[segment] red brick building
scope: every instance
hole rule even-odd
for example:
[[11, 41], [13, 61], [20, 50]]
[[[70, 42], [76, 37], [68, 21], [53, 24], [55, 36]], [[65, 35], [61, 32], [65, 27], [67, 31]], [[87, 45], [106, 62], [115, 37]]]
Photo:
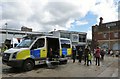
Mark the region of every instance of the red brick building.
[[104, 49], [110, 49], [114, 51], [119, 51], [120, 53], [120, 20], [118, 21], [110, 22], [106, 23], [102, 23], [103, 18], [101, 16], [100, 19], [99, 25], [92, 26], [92, 47], [93, 49], [97, 47], [98, 46]]

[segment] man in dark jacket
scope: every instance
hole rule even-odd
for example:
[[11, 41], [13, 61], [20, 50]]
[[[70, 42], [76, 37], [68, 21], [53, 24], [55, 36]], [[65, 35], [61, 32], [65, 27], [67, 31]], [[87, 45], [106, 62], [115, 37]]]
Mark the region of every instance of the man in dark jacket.
[[84, 54], [85, 64], [84, 64], [85, 66], [87, 61], [87, 66], [89, 66], [88, 59], [88, 55], [90, 51], [88, 47], [88, 45], [85, 49]]
[[72, 55], [73, 63], [75, 63], [76, 53], [76, 49], [74, 45], [72, 48]]
[[103, 50], [101, 50], [100, 55], [101, 55], [101, 59], [104, 60], [105, 51]]
[[82, 48], [79, 48], [78, 50], [78, 54], [79, 62], [81, 63], [83, 52]]

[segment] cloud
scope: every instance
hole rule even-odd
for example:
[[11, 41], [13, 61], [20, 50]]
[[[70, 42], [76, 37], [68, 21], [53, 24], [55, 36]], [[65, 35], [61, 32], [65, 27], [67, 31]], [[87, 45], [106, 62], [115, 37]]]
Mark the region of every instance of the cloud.
[[118, 13], [117, 9], [118, 11], [118, 6], [117, 2], [114, 1], [116, 0], [99, 0], [95, 3], [97, 4], [93, 7], [92, 7], [90, 11], [94, 13], [93, 14], [97, 15], [98, 16], [97, 19], [98, 24], [99, 22], [99, 17], [103, 17], [103, 21], [104, 23], [118, 20]]
[[92, 39], [92, 30], [90, 28], [87, 32], [87, 39]]
[[58, 29], [65, 30], [66, 30], [72, 27], [72, 23], [76, 20], [77, 20], [77, 24], [80, 25], [88, 24], [90, 22], [82, 21], [78, 21], [79, 18], [84, 18], [88, 12], [91, 12], [98, 16], [97, 21], [100, 16], [101, 16], [104, 18], [104, 22], [113, 21], [111, 20], [116, 20], [117, 16], [117, 12], [116, 10], [117, 8], [115, 4], [114, 5], [114, 0], [70, 0], [43, 0], [23, 0], [25, 1], [17, 0], [2, 0], [2, 2], [0, 4], [0, 9], [3, 8], [0, 11], [0, 15], [2, 15], [2, 20], [0, 20], [3, 23], [0, 23], [0, 25], [4, 27], [5, 22], [9, 23], [8, 24], [8, 28], [19, 29], [20, 29], [21, 26], [25, 26], [29, 27], [33, 29], [33, 31], [51, 31], [55, 29], [60, 30]]
[[118, 7], [118, 20], [120, 20], [120, 2], [119, 0]]
[[76, 21], [76, 25], [79, 26], [84, 25], [89, 23], [86, 21]]
[[[3, 1], [1, 6], [0, 4], [0, 7], [2, 7], [2, 20], [6, 20], [6, 21], [6, 22], [10, 22], [7, 24], [10, 26], [7, 28], [11, 28], [10, 24], [9, 23], [13, 23], [12, 26], [13, 27], [17, 29], [21, 28], [20, 27], [19, 25], [23, 25], [28, 27], [32, 27], [34, 31], [49, 31], [55, 28], [58, 29], [67, 29], [71, 28], [71, 23], [75, 21], [74, 20], [78, 18], [83, 17], [87, 14], [88, 11], [90, 6], [91, 6], [94, 1], [94, 0], [87, 2], [88, 6], [87, 4], [88, 7], [82, 4], [86, 3], [87, 0], [70, 1], [69, 0], [55, 1], [50, 1], [46, 0], [44, 1], [38, 0], [40, 1], [27, 0], [21, 1], [19, 0], [15, 1], [13, 0], [13, 2], [7, 1], [5, 1], [7, 2]], [[15, 24], [18, 23], [18, 26]], [[11, 20], [9, 21], [7, 21], [7, 20]], [[34, 28], [35, 27], [37, 28]]]

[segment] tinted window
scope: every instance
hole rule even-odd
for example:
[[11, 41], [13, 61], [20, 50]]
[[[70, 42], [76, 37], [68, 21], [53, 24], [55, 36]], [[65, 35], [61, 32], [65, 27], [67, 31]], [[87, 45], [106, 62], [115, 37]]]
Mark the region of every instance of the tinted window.
[[36, 49], [39, 48], [44, 47], [45, 43], [45, 39], [43, 38], [39, 39], [38, 39], [35, 43], [32, 48]]
[[61, 40], [61, 47], [64, 48], [70, 48], [70, 41], [68, 40]]

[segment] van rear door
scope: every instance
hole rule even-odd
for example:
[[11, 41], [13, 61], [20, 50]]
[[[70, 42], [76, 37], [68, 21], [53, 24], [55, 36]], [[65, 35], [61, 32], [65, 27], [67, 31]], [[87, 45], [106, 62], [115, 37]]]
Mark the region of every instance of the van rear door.
[[51, 47], [53, 51], [53, 54], [59, 55], [60, 44], [59, 43], [59, 38], [53, 38], [47, 37], [47, 45], [48, 55], [49, 57], [49, 52]]

